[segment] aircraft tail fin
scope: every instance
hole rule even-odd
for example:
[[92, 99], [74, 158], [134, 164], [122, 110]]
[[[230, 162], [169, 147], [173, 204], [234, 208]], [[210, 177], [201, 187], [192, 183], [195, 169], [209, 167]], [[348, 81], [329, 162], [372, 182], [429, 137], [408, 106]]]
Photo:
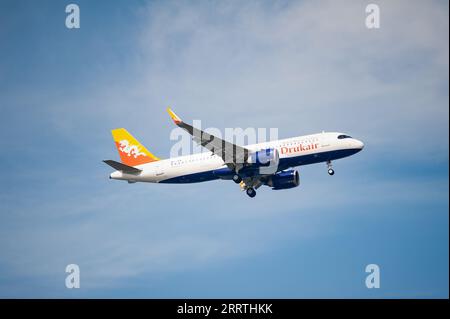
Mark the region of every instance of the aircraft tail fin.
[[149, 151], [124, 128], [120, 128], [112, 130], [112, 135], [122, 163], [128, 166], [134, 166], [151, 162], [161, 160]]

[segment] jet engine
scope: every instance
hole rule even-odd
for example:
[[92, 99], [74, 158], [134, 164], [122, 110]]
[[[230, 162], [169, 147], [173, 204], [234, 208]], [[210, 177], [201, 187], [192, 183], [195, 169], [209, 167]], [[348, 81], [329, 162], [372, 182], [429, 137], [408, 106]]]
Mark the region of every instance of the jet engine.
[[273, 190], [277, 190], [293, 188], [299, 186], [300, 183], [299, 174], [297, 170], [286, 170], [277, 173], [270, 177], [270, 178], [267, 183], [268, 186], [272, 187]]

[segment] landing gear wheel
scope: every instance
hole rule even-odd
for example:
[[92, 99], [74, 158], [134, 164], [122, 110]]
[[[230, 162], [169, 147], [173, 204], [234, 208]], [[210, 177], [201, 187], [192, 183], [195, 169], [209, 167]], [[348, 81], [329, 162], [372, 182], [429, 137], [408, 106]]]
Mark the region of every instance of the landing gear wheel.
[[237, 184], [241, 183], [242, 179], [239, 175], [235, 174], [232, 178], [235, 183]]
[[332, 169], [332, 165], [331, 161], [327, 161], [327, 163], [328, 173], [330, 176], [334, 175], [334, 170]]
[[248, 188], [246, 191], [247, 195], [252, 198], [256, 196], [256, 191], [252, 188]]

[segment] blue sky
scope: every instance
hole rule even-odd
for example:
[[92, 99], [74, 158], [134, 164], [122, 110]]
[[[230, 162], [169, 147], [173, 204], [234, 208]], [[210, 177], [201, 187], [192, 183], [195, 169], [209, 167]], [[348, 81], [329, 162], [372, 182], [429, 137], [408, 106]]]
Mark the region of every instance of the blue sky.
[[[81, 9], [81, 28], [73, 31], [64, 27], [66, 1], [1, 1], [0, 6], [0, 52], [1, 164], [3, 168], [0, 190], [0, 297], [184, 297], [365, 298], [433, 297], [448, 298], [448, 205], [448, 99], [448, 1], [378, 1], [381, 12], [381, 29], [369, 31], [364, 24], [366, 3], [359, 1], [322, 1], [155, 1], [74, 1]], [[110, 136], [111, 128], [126, 127], [157, 156], [167, 157], [174, 142], [169, 139], [173, 125], [164, 110], [169, 105], [186, 120], [201, 119], [203, 127], [278, 127], [280, 138], [329, 130], [344, 131], [366, 142], [364, 152], [334, 163], [336, 175], [328, 177], [325, 164], [300, 167], [301, 186], [283, 192], [262, 188], [252, 201], [230, 181], [187, 185], [128, 184], [107, 179], [111, 169], [102, 163], [102, 159], [119, 159]], [[81, 289], [65, 289], [65, 267], [74, 262], [81, 268]], [[375, 263], [381, 267], [381, 289], [365, 288], [365, 265]]]

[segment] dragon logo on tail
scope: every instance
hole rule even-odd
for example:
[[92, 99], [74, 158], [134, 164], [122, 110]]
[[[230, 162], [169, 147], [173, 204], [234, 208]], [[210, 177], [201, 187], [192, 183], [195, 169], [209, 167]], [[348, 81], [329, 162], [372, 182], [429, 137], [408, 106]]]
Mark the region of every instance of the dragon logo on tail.
[[142, 153], [137, 145], [130, 145], [130, 142], [127, 140], [121, 140], [119, 143], [119, 150], [124, 153], [128, 155], [129, 157], [133, 156], [135, 158], [142, 156], [146, 157], [147, 156], [143, 151]]

